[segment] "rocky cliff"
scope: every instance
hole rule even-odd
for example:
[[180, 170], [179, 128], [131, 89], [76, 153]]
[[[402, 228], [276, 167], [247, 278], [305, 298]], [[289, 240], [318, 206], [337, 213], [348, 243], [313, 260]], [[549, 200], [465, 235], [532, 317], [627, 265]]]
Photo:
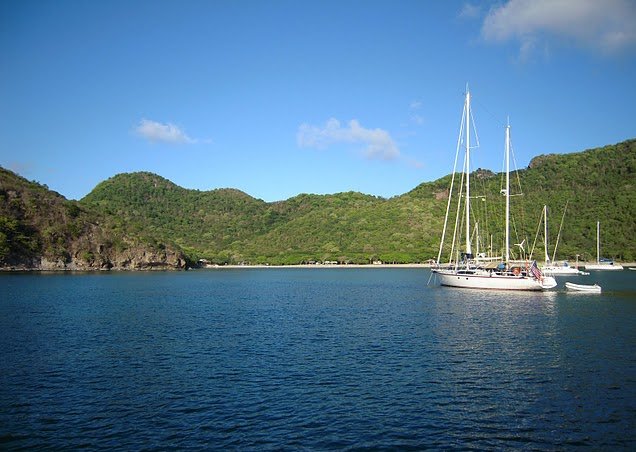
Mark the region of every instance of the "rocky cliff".
[[42, 185], [31, 182], [7, 170], [0, 168], [0, 269], [9, 270], [150, 270], [185, 269], [189, 266], [186, 257], [177, 247], [133, 236], [118, 229], [108, 217], [67, 199]]

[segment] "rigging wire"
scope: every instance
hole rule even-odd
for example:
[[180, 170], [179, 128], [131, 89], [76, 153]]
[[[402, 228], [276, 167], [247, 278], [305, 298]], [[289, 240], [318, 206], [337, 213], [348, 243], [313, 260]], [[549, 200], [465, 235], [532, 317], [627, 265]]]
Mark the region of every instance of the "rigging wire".
[[[543, 211], [542, 211], [537, 227], [533, 244], [529, 256], [530, 260], [533, 260], [532, 259], [540, 231], [544, 215]], [[543, 239], [547, 241], [547, 237]]]
[[566, 205], [565, 205], [560, 225], [559, 230], [557, 237], [553, 254], [552, 259], [553, 263], [554, 261], [556, 256], [556, 252], [559, 242], [562, 229], [566, 212], [569, 202], [569, 200], [566, 200]]
[[[461, 144], [462, 133], [464, 126], [464, 118], [465, 114], [466, 104], [464, 104], [464, 110], [462, 114], [462, 118], [460, 124], [460, 132], [458, 138], [451, 182], [451, 185], [449, 191], [447, 206], [444, 222], [443, 231], [442, 236], [440, 242], [440, 246], [437, 259], [437, 263], [439, 266], [443, 249], [447, 225], [448, 217], [450, 211], [450, 207], [452, 198], [454, 181], [455, 181], [457, 163], [458, 159], [459, 151]], [[463, 174], [462, 176], [462, 184], [463, 182]], [[455, 239], [453, 238], [453, 244]], [[451, 252], [451, 258], [452, 256], [452, 250]]]
[[[444, 242], [447, 232], [448, 224], [451, 217], [452, 198], [455, 190], [457, 165], [461, 146], [466, 144], [465, 135], [471, 133], [471, 127], [474, 137], [474, 144], [468, 150], [480, 147], [474, 114], [471, 108], [467, 119], [466, 114], [467, 104], [464, 103], [460, 124], [460, 132], [458, 138], [452, 177], [449, 192], [442, 236], [438, 252], [437, 263], [440, 265], [445, 246]], [[498, 210], [498, 203], [492, 204], [487, 201], [488, 197], [484, 194], [470, 197], [482, 200], [483, 205], [472, 209], [468, 214], [473, 220], [475, 224], [475, 230], [470, 233], [470, 242], [477, 243], [477, 249], [487, 249], [493, 254], [493, 238], [499, 234], [491, 234], [490, 246], [483, 246], [481, 235], [485, 237], [484, 230], [476, 232], [480, 222], [486, 225], [485, 231], [489, 228], [490, 211], [492, 210], [492, 216], [499, 217], [494, 212]], [[459, 194], [455, 212], [455, 225], [452, 239], [450, 245], [449, 263], [453, 261], [455, 254], [459, 255], [461, 247], [460, 241], [465, 229], [464, 223], [461, 219], [462, 206], [469, 201], [464, 193], [464, 181], [469, 170], [465, 156], [459, 189]], [[511, 228], [517, 244], [510, 249], [516, 254], [519, 246], [519, 255], [525, 258], [528, 252], [521, 246], [528, 240], [521, 240], [521, 236], [525, 234], [523, 226], [525, 222], [526, 215], [523, 202], [518, 202], [516, 208], [518, 218], [511, 217]], [[510, 143], [510, 149], [515, 175], [517, 191], [515, 194], [509, 186], [509, 198], [524, 196], [521, 187], [521, 180], [512, 143]], [[491, 117], [497, 120], [490, 110], [479, 102], [476, 103]], [[500, 190], [503, 193], [505, 171], [501, 171]], [[484, 179], [475, 179], [481, 182], [481, 194], [486, 192]], [[532, 256], [536, 243], [536, 238], [530, 256]], [[459, 261], [459, 257], [455, 258], [456, 266]], [[478, 219], [483, 216], [483, 223]]]

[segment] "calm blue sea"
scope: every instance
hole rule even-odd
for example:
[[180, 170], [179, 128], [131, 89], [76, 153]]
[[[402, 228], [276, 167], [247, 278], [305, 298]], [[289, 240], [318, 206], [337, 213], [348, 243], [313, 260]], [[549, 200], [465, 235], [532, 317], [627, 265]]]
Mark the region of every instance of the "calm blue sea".
[[636, 271], [594, 274], [569, 280], [603, 285], [603, 295], [566, 294], [561, 278], [559, 291], [547, 293], [484, 292], [428, 286], [429, 271], [425, 269], [287, 269], [200, 270], [176, 273], [0, 274], [0, 449], [176, 450], [193, 449], [284, 450], [437, 449], [636, 450]]

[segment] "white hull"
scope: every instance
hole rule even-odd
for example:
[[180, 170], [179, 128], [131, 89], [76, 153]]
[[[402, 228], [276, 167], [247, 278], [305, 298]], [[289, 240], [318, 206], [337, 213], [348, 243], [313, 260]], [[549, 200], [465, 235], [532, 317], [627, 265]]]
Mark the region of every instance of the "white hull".
[[599, 263], [601, 264], [595, 264], [585, 265], [585, 269], [588, 270], [623, 270], [623, 266], [619, 264], [611, 264], [609, 263], [605, 264]]
[[545, 276], [542, 283], [534, 278], [523, 276], [503, 275], [487, 272], [479, 272], [472, 274], [457, 273], [453, 270], [433, 270], [438, 276], [441, 285], [451, 287], [481, 289], [508, 290], [539, 291], [554, 287], [557, 285], [553, 277]]
[[573, 267], [565, 266], [545, 266], [541, 268], [542, 272], [547, 274], [554, 275], [578, 275], [582, 273], [579, 270]]
[[565, 285], [568, 290], [579, 291], [577, 292], [597, 293], [601, 293], [601, 287], [595, 284], [593, 285], [580, 285], [568, 282], [566, 282]]

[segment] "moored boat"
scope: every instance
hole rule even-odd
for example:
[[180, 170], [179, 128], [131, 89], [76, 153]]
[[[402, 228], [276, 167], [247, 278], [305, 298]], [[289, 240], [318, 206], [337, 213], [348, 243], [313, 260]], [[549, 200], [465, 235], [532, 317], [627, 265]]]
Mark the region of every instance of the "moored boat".
[[613, 260], [605, 258], [600, 258], [600, 223], [601, 222], [597, 221], [597, 260], [596, 264], [586, 264], [585, 267], [586, 270], [623, 270], [623, 266], [619, 264], [616, 264]]
[[612, 260], [608, 259], [601, 259], [595, 264], [589, 264], [585, 265], [585, 270], [622, 270], [624, 269], [622, 265], [616, 263]]
[[547, 264], [542, 266], [541, 268], [544, 273], [554, 275], [581, 275], [585, 274], [573, 266], [572, 268], [566, 260], [561, 264], [556, 263], [554, 264]]
[[[505, 249], [501, 262], [487, 265], [482, 262], [473, 255], [470, 220], [471, 216], [470, 203], [470, 129], [472, 117], [470, 106], [470, 94], [467, 89], [455, 163], [460, 150], [459, 144], [463, 141], [465, 145], [465, 159], [463, 177], [465, 181], [465, 192], [461, 192], [464, 186], [460, 188], [459, 198], [464, 200], [465, 230], [465, 247], [461, 261], [455, 258], [455, 262], [442, 267], [440, 263], [453, 192], [453, 188], [455, 177], [455, 167], [453, 170], [448, 202], [438, 257], [436, 261], [438, 267], [432, 270], [442, 286], [480, 289], [539, 291], [555, 287], [557, 283], [552, 276], [544, 275], [537, 265], [535, 261], [516, 264], [511, 261], [510, 252], [510, 125], [505, 126], [505, 165], [506, 185], [502, 192], [505, 196]], [[458, 225], [460, 221], [456, 221], [455, 232], [453, 236], [453, 249], [455, 239], [458, 235]], [[458, 203], [458, 218], [460, 211]]]
[[513, 266], [506, 269], [498, 270], [485, 268], [463, 269], [433, 269], [438, 277], [441, 285], [446, 286], [464, 288], [504, 290], [513, 290], [538, 291], [552, 288], [557, 286], [555, 279], [549, 276], [534, 276], [533, 271], [540, 271], [534, 262], [532, 266], [525, 270], [520, 267]]
[[556, 253], [561, 233], [561, 231], [565, 217], [565, 211], [567, 208], [567, 202], [566, 205], [557, 237], [557, 240], [551, 260], [548, 254], [548, 212], [547, 205], [544, 205], [543, 213], [544, 235], [544, 248], [545, 258], [544, 263], [541, 267], [542, 272], [549, 275], [580, 275], [583, 273], [578, 270], [578, 260], [576, 267], [571, 267], [567, 261], [564, 261], [560, 263], [555, 261]]
[[602, 289], [598, 284], [590, 285], [585, 285], [577, 284], [569, 282], [566, 282], [565, 285], [568, 290], [580, 292], [595, 293], [601, 293]]

